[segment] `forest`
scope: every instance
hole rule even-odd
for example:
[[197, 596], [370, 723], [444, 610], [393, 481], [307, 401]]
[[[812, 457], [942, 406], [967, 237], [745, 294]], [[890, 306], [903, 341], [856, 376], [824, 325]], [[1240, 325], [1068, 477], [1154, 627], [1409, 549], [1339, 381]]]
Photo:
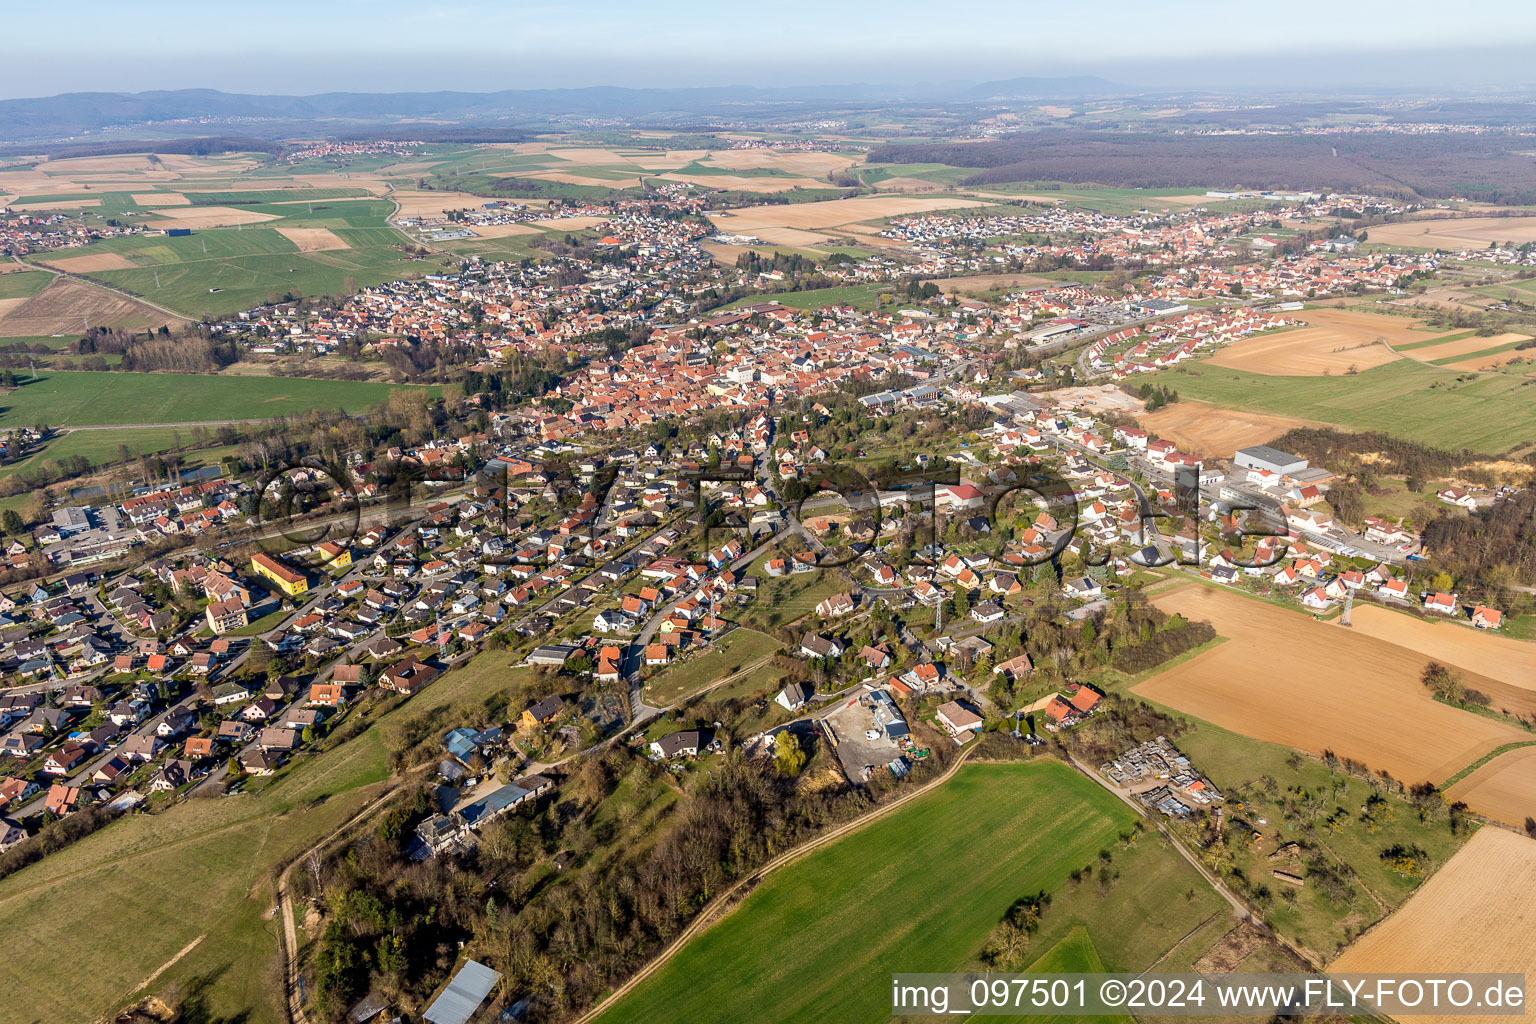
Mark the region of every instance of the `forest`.
[[1536, 163], [1522, 153], [1518, 136], [1443, 133], [1431, 136], [1175, 135], [1080, 131], [1031, 132], [986, 142], [894, 144], [874, 147], [867, 156], [871, 163], [936, 163], [984, 169], [961, 182], [968, 186], [1016, 182], [1073, 182], [1137, 188], [1208, 187], [1259, 189], [1336, 189], [1407, 198], [1470, 195], [1480, 200], [1521, 205], [1536, 203]]

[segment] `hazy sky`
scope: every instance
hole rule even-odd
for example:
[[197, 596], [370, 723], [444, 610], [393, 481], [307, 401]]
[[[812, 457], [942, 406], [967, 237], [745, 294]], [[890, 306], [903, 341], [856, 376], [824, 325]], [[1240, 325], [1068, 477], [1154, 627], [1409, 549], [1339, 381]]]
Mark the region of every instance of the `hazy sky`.
[[1536, 3], [1531, 0], [1296, 0], [1280, 5], [1207, 0], [1097, 0], [1093, 2], [974, 0], [955, 5], [913, 0], [779, 0], [767, 5], [695, 0], [576, 0], [570, 3], [463, 0], [267, 0], [246, 4], [183, 0], [72, 0], [63, 6], [15, 0], [6, 5], [0, 96], [207, 87], [229, 91], [293, 94], [327, 91], [468, 90], [595, 85], [663, 86], [928, 81], [1087, 73], [1133, 84], [1349, 83], [1507, 85], [1536, 81], [1536, 67], [1520, 56], [1536, 44]]

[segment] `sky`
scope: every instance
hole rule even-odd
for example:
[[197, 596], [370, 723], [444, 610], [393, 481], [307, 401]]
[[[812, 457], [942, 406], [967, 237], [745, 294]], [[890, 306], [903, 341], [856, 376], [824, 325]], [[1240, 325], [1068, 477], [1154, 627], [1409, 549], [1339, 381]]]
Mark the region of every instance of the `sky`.
[[331, 91], [478, 91], [599, 85], [649, 86], [829, 84], [967, 80], [1087, 73], [1135, 85], [1415, 84], [1501, 87], [1536, 82], [1529, 54], [1536, 43], [1536, 4], [1529, 0], [1291, 0], [1283, 5], [1206, 0], [1093, 0], [1089, 2], [974, 0], [955, 6], [915, 0], [778, 0], [768, 5], [696, 0], [575, 0], [565, 3], [508, 0], [262, 0], [248, 5], [185, 0], [70, 0], [66, 12], [34, 0], [7, 3], [0, 99], [75, 92], [194, 88], [287, 95]]

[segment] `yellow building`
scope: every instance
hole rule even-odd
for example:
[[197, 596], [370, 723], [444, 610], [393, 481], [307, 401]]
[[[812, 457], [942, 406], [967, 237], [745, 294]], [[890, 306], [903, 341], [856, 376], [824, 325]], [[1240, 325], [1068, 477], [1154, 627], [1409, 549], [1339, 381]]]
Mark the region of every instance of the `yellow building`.
[[327, 542], [319, 545], [319, 550], [324, 560], [325, 566], [330, 569], [346, 567], [353, 565], [352, 555], [349, 549], [333, 542]]
[[308, 590], [308, 578], [262, 552], [252, 556], [251, 565], [252, 571], [276, 584], [286, 595], [295, 596], [304, 593]]

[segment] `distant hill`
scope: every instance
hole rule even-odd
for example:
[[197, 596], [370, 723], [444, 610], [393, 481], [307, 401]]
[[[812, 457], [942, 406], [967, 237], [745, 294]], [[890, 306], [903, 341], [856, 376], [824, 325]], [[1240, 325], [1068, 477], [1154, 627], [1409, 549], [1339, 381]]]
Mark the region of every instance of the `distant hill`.
[[772, 112], [776, 116], [848, 105], [868, 106], [909, 102], [968, 102], [999, 98], [1066, 98], [1132, 91], [1097, 77], [1021, 78], [973, 86], [968, 83], [754, 87], [707, 87], [672, 89], [603, 87], [504, 91], [489, 93], [452, 92], [364, 93], [338, 92], [301, 96], [235, 94], [205, 89], [124, 93], [81, 93], [0, 101], [0, 142], [66, 139], [112, 129], [133, 129], [162, 136], [211, 133], [206, 119], [239, 119], [240, 134], [287, 138], [307, 125], [329, 133], [421, 121], [514, 126], [561, 114], [621, 116], [685, 122], [692, 118]]
[[1139, 90], [1095, 76], [1073, 76], [1069, 77], [1024, 77], [986, 82], [963, 91], [957, 98], [974, 101], [1042, 99], [1068, 99], [1133, 94]]

